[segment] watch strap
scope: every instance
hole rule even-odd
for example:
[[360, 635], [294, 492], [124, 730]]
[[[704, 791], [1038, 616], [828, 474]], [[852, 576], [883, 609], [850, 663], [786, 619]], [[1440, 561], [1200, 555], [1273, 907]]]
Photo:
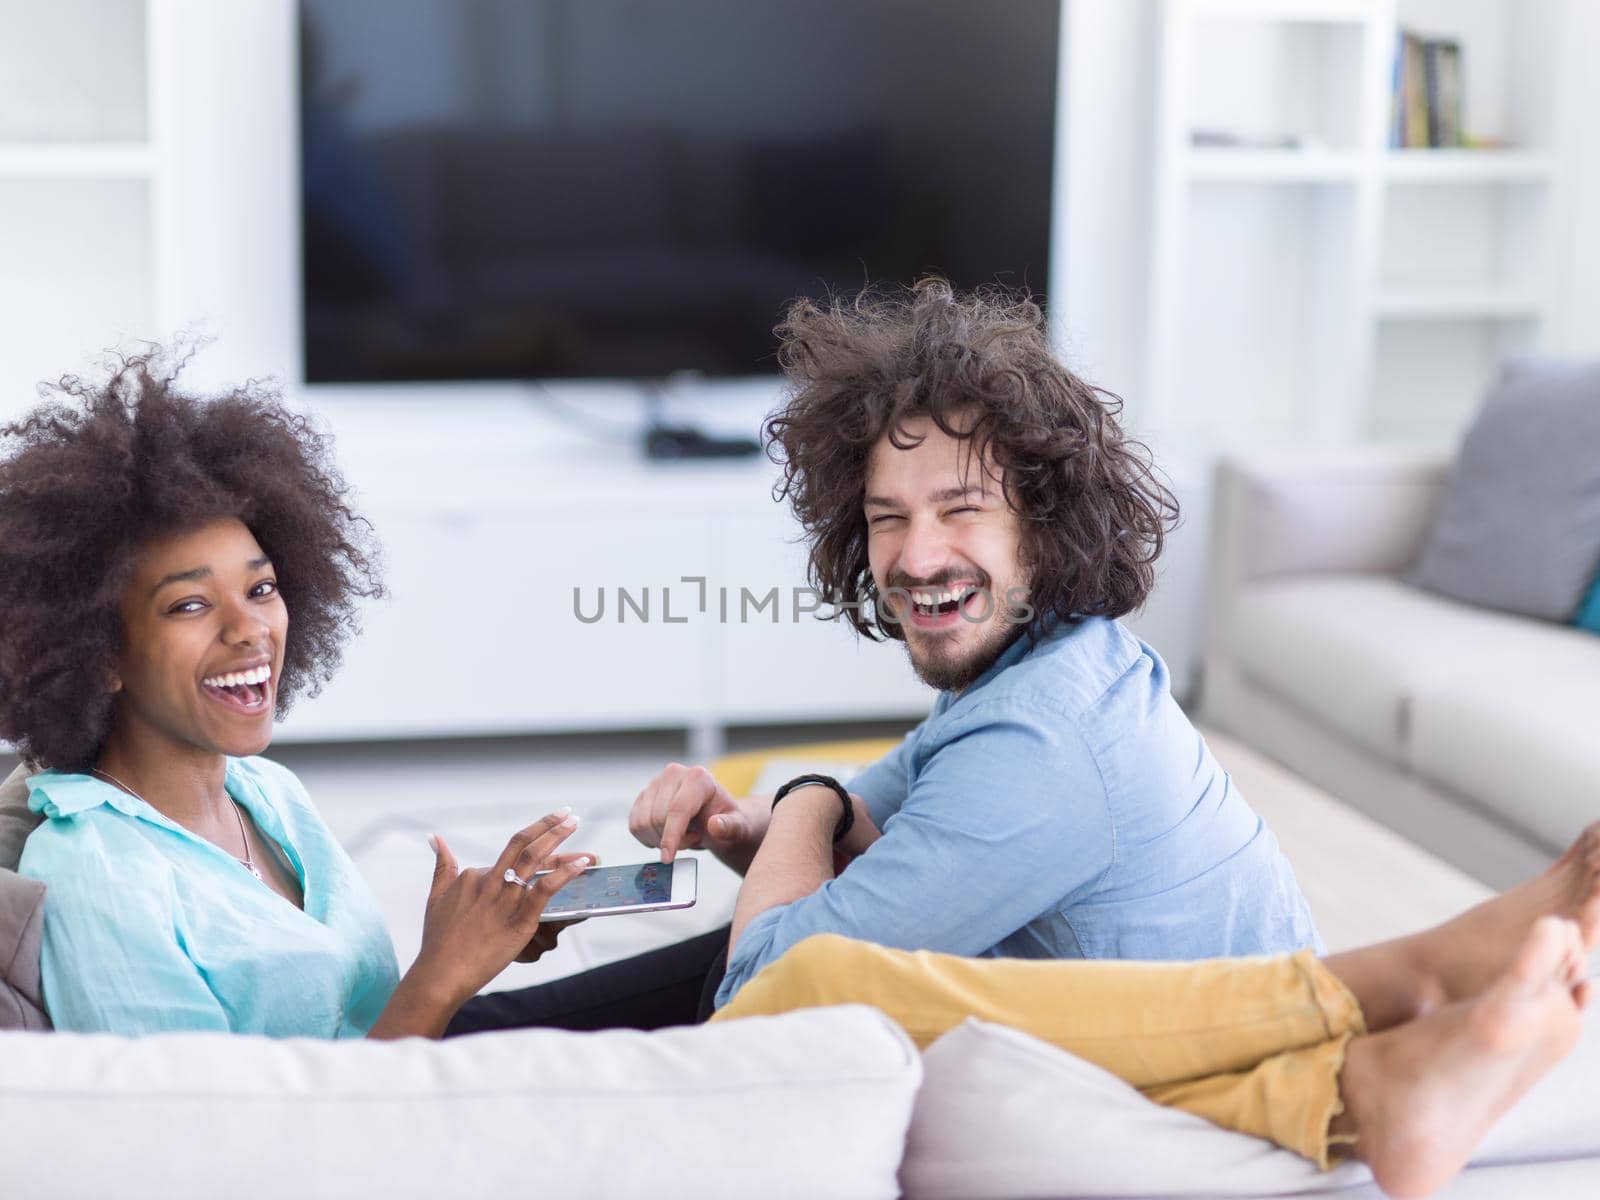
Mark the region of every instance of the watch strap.
[[843, 812], [833, 834], [833, 843], [837, 844], [849, 833], [855, 822], [854, 805], [849, 793], [837, 779], [823, 774], [804, 774], [789, 780], [778, 789], [774, 796], [771, 808], [776, 809], [779, 802], [791, 792], [805, 786], [823, 786], [829, 788], [840, 798]]

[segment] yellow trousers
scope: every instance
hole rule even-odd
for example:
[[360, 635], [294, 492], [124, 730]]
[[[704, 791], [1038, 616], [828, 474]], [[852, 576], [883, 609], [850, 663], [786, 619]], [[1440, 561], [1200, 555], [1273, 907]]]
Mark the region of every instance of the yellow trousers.
[[1157, 1102], [1189, 1111], [1225, 1128], [1271, 1140], [1329, 1169], [1332, 1147], [1329, 1123], [1343, 1110], [1338, 1081], [1348, 1040], [1366, 1029], [1355, 996], [1310, 953], [1183, 963], [971, 958], [889, 949], [829, 934], [808, 938], [755, 976], [714, 1019], [722, 1020], [848, 1003], [872, 1004], [898, 1022], [922, 1049], [970, 1016], [1022, 1030], [1112, 1072]]

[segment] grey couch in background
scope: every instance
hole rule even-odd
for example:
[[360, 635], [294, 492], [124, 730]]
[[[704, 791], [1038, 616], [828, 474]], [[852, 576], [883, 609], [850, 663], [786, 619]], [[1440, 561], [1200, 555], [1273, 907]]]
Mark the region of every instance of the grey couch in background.
[[1409, 586], [1401, 577], [1420, 552], [1444, 496], [1451, 463], [1445, 454], [1381, 449], [1226, 459], [1218, 473], [1202, 704], [1203, 717], [1492, 886], [1504, 888], [1544, 866], [1600, 813], [1600, 637], [1576, 628], [1472, 607]]

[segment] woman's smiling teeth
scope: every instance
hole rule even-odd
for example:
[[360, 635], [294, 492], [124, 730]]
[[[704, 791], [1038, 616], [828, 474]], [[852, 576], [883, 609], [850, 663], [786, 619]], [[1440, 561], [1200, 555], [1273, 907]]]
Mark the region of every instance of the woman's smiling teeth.
[[263, 664], [248, 670], [224, 673], [202, 679], [204, 695], [252, 719], [269, 712], [267, 683], [273, 673], [270, 664]]
[[228, 673], [203, 679], [202, 682], [206, 687], [219, 688], [237, 687], [243, 685], [258, 685], [266, 682], [271, 677], [271, 667], [267, 663], [246, 671]]

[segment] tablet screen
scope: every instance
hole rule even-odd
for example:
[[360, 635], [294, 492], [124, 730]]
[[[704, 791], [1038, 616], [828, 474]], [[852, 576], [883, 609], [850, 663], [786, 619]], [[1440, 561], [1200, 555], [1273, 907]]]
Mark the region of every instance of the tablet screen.
[[603, 866], [588, 869], [554, 895], [544, 910], [545, 918], [567, 912], [667, 903], [671, 898], [673, 864], [655, 863]]

